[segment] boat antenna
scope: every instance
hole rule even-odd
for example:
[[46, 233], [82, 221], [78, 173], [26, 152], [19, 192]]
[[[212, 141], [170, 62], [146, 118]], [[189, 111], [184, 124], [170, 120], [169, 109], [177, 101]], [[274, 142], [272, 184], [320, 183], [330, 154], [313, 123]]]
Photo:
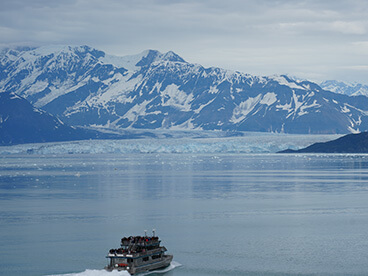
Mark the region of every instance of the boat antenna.
[[145, 237], [147, 237], [147, 230], [144, 230], [145, 234]]
[[153, 237], [155, 237], [155, 233], [156, 229], [154, 229], [152, 230], [153, 234]]

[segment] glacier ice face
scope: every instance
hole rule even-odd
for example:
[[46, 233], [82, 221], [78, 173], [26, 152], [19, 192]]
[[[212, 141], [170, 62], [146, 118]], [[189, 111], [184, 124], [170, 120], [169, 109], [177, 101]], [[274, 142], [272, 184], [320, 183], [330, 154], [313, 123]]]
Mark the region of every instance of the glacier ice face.
[[67, 142], [62, 142], [18, 145], [14, 146], [0, 147], [0, 154], [84, 154], [102, 154], [106, 153], [113, 154], [144, 154], [154, 153], [197, 154], [215, 154], [230, 153], [234, 154], [251, 153], [273, 153], [290, 148], [291, 149], [299, 149], [316, 142], [323, 142], [335, 139], [339, 137], [338, 135], [295, 135], [259, 133], [248, 133], [244, 136], [238, 137], [196, 138], [179, 138], [157, 139], [114, 140], [90, 140]]

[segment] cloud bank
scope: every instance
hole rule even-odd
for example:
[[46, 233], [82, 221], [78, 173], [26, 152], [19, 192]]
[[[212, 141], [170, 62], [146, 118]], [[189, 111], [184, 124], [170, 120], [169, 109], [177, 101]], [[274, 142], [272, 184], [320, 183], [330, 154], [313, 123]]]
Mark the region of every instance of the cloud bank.
[[335, 79], [367, 83], [368, 47], [368, 0], [347, 1], [337, 0], [332, 1], [246, 0], [213, 1], [171, 0], [107, 0], [103, 1], [91, 0], [2, 0], [0, 4], [0, 45], [11, 45], [86, 44], [116, 55], [134, 54], [150, 48], [162, 51], [172, 50], [188, 61], [202, 64], [206, 66], [216, 66], [259, 75], [266, 75], [286, 73], [314, 80]]

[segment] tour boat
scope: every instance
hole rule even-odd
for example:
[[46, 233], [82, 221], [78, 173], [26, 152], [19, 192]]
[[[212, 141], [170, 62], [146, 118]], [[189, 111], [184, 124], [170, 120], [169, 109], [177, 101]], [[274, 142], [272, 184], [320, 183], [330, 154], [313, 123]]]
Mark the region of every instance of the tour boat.
[[117, 249], [111, 249], [106, 257], [109, 258], [109, 264], [104, 268], [109, 271], [115, 270], [122, 271], [128, 271], [131, 275], [164, 268], [169, 266], [173, 258], [173, 255], [164, 254], [167, 250], [165, 247], [160, 245], [160, 241], [158, 236], [155, 236], [155, 231], [153, 231], [153, 236], [147, 236], [146, 232], [144, 236], [135, 236], [125, 237], [121, 239], [121, 247]]

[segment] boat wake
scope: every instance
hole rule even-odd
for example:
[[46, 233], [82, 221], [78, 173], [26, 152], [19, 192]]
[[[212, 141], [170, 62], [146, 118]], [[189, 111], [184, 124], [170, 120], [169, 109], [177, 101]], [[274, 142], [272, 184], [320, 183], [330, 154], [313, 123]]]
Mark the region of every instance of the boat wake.
[[[101, 270], [96, 270], [86, 269], [85, 271], [77, 273], [60, 274], [48, 275], [49, 276], [130, 276], [130, 274], [126, 271], [116, 271], [116, 270], [109, 272], [103, 269]], [[144, 276], [152, 274], [160, 274], [165, 273], [172, 270], [177, 267], [181, 266], [181, 264], [174, 261], [172, 262], [171, 262], [170, 266], [166, 268], [161, 270], [157, 270], [140, 274], [137, 275], [141, 276]]]
[[129, 276], [131, 275], [126, 271], [115, 271], [109, 272], [103, 269], [101, 270], [96, 270], [86, 269], [85, 271], [76, 273], [61, 274], [47, 275], [50, 276], [106, 276]]
[[141, 273], [143, 274], [137, 274], [143, 276], [153, 274], [160, 274], [168, 272], [172, 270], [177, 267], [180, 267], [181, 265], [180, 263], [173, 261], [172, 261], [170, 265], [166, 268], [161, 270], [157, 270], [149, 272]]

